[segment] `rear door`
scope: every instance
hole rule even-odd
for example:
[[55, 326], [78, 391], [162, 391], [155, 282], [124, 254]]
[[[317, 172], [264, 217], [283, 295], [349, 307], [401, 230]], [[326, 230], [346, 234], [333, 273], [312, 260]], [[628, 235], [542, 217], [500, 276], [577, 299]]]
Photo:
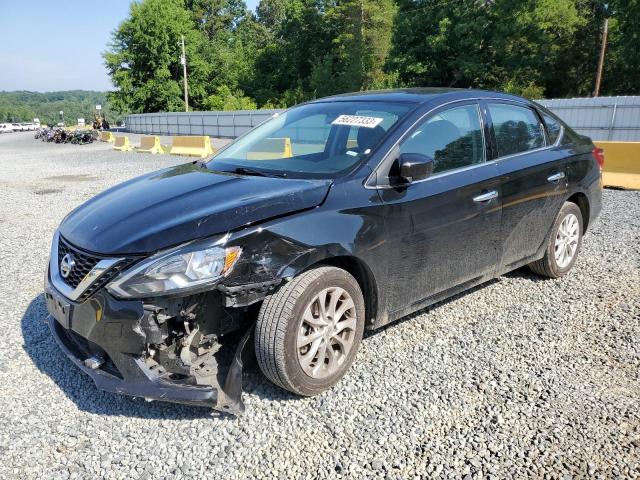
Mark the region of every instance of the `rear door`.
[[[498, 263], [497, 246], [500, 234], [500, 188], [496, 162], [487, 162], [484, 127], [477, 102], [465, 102], [445, 107], [430, 114], [415, 126], [391, 153], [392, 160], [404, 153], [418, 153], [434, 158], [434, 172], [427, 179], [394, 188], [390, 187], [380, 189], [386, 228], [387, 258], [389, 277], [386, 283], [391, 287], [388, 293], [391, 315], [396, 317], [413, 310], [429, 298], [454, 287], [493, 273]], [[393, 163], [388, 174], [394, 176]]]
[[509, 270], [534, 257], [542, 245], [565, 198], [568, 186], [565, 156], [562, 149], [554, 147], [537, 112], [527, 104], [505, 101], [489, 101], [483, 104], [483, 110], [491, 132], [491, 150], [499, 171], [502, 194], [501, 261], [501, 270]]

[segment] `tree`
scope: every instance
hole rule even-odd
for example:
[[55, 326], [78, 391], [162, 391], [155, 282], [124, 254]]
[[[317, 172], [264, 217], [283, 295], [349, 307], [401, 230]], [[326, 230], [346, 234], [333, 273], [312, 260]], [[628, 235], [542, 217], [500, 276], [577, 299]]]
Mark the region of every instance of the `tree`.
[[492, 58], [496, 68], [502, 70], [497, 83], [491, 88], [503, 88], [510, 83], [515, 86], [514, 93], [523, 93], [528, 89], [546, 94], [549, 85], [562, 70], [559, 60], [572, 42], [576, 31], [587, 23], [579, 14], [575, 0], [530, 0], [519, 2], [507, 0], [498, 0], [490, 8], [492, 31], [491, 41], [492, 49]]
[[287, 9], [286, 0], [261, 0], [256, 9], [257, 18], [268, 30], [273, 35], [278, 35], [282, 30], [283, 23], [286, 19]]
[[528, 96], [536, 96], [552, 91], [562, 94], [570, 90], [565, 73], [567, 68], [575, 69], [583, 78], [584, 74], [580, 69], [585, 62], [573, 60], [570, 56], [581, 47], [591, 55], [593, 48], [584, 46], [592, 40], [584, 31], [589, 26], [590, 0], [496, 0], [481, 2], [474, 0], [449, 1], [439, 0], [419, 6], [412, 0], [399, 0], [399, 11], [394, 33], [394, 47], [388, 68], [397, 70], [401, 81], [409, 85], [422, 84], [442, 86], [469, 87], [505, 90]]
[[[614, 0], [611, 4], [609, 11], [604, 14], [612, 15], [613, 19], [610, 23], [610, 38], [604, 71], [603, 91], [608, 94], [627, 95], [640, 93], [640, 33], [640, 0]], [[602, 29], [598, 28], [598, 40]]]
[[596, 68], [601, 39], [600, 35], [606, 14], [606, 2], [601, 0], [581, 0], [576, 2], [576, 8], [578, 15], [582, 20], [570, 38], [566, 38], [564, 46], [556, 57], [556, 62], [549, 66], [545, 95], [550, 98], [568, 96], [589, 96], [593, 93]]
[[[395, 14], [395, 5], [393, 0], [339, 0], [334, 2], [327, 2], [326, 13], [323, 20], [331, 43], [331, 48], [312, 71], [311, 88], [320, 95], [349, 91], [355, 91], [388, 86], [387, 76], [383, 69], [391, 47], [393, 22]], [[326, 81], [330, 75], [332, 80]]]
[[250, 98], [245, 96], [241, 90], [232, 91], [226, 86], [222, 86], [217, 89], [216, 93], [208, 97], [205, 102], [205, 107], [209, 110], [219, 111], [240, 110], [247, 110], [256, 109], [257, 107], [256, 103]]
[[252, 94], [262, 103], [285, 105], [311, 98], [342, 92], [390, 86], [389, 76], [383, 69], [390, 49], [395, 5], [393, 0], [261, 0], [257, 10], [257, 20], [265, 28], [267, 40], [256, 60], [254, 85], [246, 90]]
[[54, 124], [60, 121], [59, 110], [64, 111], [65, 122], [69, 125], [74, 125], [78, 118], [89, 120], [93, 117], [96, 105], [102, 105], [102, 112], [111, 123], [121, 118], [110, 108], [107, 102], [105, 93], [92, 91], [74, 90], [61, 92], [48, 92], [44, 93], [23, 91], [9, 92], [0, 92], [0, 123], [7, 121], [13, 121], [17, 122], [32, 121], [37, 117], [42, 123]]
[[190, 14], [185, 8], [182, 0], [146, 0], [140, 3], [132, 3], [130, 9], [130, 17], [121, 24], [113, 34], [109, 50], [103, 54], [108, 71], [117, 90], [109, 93], [109, 100], [117, 110], [132, 112], [177, 111], [183, 109], [182, 66], [180, 62], [180, 38], [184, 35], [188, 62], [190, 94], [190, 101], [194, 109], [199, 108], [207, 96], [205, 81], [208, 75], [209, 65], [203, 60], [202, 51], [204, 40], [201, 33], [195, 28]]
[[205, 33], [210, 40], [217, 38], [222, 32], [233, 32], [238, 25], [250, 15], [243, 0], [186, 0], [185, 7], [191, 14], [194, 21], [199, 29]]
[[117, 90], [109, 96], [112, 105], [122, 111], [183, 110], [181, 69], [179, 45], [180, 35], [186, 36], [191, 108], [247, 108], [253, 105], [286, 107], [316, 97], [346, 92], [400, 86], [428, 86], [497, 89], [529, 97], [587, 95], [592, 92], [604, 18], [610, 17], [610, 40], [606, 56], [602, 94], [628, 94], [640, 92], [640, 30], [640, 0], [261, 0], [254, 15], [242, 0], [144, 0], [132, 3], [130, 17], [115, 30], [105, 61]]
[[418, 4], [412, 0], [399, 0], [394, 32], [392, 54], [387, 68], [398, 72], [400, 82], [404, 85], [465, 87], [473, 85], [483, 87], [493, 82], [490, 67], [489, 7], [473, 0], [464, 0], [457, 2], [439, 0], [423, 4]]
[[[256, 59], [251, 86], [245, 90], [260, 103], [281, 106], [287, 106], [313, 97], [309, 84], [309, 78], [314, 67], [321, 59], [330, 46], [323, 21], [323, 14], [319, 5], [319, 0], [270, 0], [268, 9], [260, 7], [257, 12], [266, 16], [258, 16], [258, 21], [264, 29], [265, 40]], [[277, 9], [278, 15], [266, 13]]]

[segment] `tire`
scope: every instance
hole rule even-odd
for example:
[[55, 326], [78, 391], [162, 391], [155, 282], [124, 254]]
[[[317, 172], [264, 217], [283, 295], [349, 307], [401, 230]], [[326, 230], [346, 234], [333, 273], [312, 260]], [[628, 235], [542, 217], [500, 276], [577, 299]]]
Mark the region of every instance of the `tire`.
[[[575, 203], [569, 202], [565, 202], [555, 220], [550, 234], [547, 240], [547, 244], [544, 255], [541, 259], [529, 264], [530, 269], [538, 275], [550, 278], [558, 278], [567, 274], [573, 266], [577, 258], [582, 245], [583, 227], [583, 220], [581, 210]], [[569, 258], [560, 256], [560, 261], [556, 255], [556, 249], [562, 250], [562, 242], [561, 237], [565, 237], [566, 228], [560, 229], [566, 221], [565, 226], [570, 225], [571, 234], [575, 232], [570, 241], [564, 240], [570, 244], [573, 251]], [[577, 220], [577, 227], [573, 220]]]
[[[255, 349], [257, 361], [263, 373], [271, 382], [298, 395], [307, 396], [316, 395], [332, 387], [342, 378], [353, 362], [362, 338], [365, 319], [365, 306], [363, 296], [357, 281], [347, 272], [336, 267], [322, 266], [304, 272], [265, 298], [258, 315], [255, 333]], [[314, 339], [308, 344], [298, 348], [301, 337], [305, 342]], [[330, 314], [332, 305], [335, 314], [337, 325]], [[320, 313], [321, 297], [326, 307]]]

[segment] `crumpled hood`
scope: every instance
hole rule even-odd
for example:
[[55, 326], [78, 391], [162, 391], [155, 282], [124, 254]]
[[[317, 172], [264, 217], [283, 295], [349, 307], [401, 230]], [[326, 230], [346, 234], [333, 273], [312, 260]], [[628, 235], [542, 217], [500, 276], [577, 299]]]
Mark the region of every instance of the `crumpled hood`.
[[60, 225], [60, 234], [71, 243], [90, 252], [106, 254], [126, 254], [149, 253], [192, 240], [226, 232], [242, 226], [317, 206], [323, 202], [331, 185], [331, 180], [305, 180], [220, 174], [191, 163], [163, 170], [133, 179], [102, 192], [70, 213]]

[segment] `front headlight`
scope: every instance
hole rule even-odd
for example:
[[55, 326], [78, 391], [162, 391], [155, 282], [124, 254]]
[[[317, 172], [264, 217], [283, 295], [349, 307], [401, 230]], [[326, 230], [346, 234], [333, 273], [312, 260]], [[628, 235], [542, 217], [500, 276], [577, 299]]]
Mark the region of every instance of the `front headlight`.
[[107, 289], [116, 296], [123, 298], [142, 298], [200, 290], [214, 283], [231, 271], [241, 254], [241, 247], [223, 247], [216, 244], [197, 242], [165, 252], [153, 256], [125, 272], [107, 285]]

